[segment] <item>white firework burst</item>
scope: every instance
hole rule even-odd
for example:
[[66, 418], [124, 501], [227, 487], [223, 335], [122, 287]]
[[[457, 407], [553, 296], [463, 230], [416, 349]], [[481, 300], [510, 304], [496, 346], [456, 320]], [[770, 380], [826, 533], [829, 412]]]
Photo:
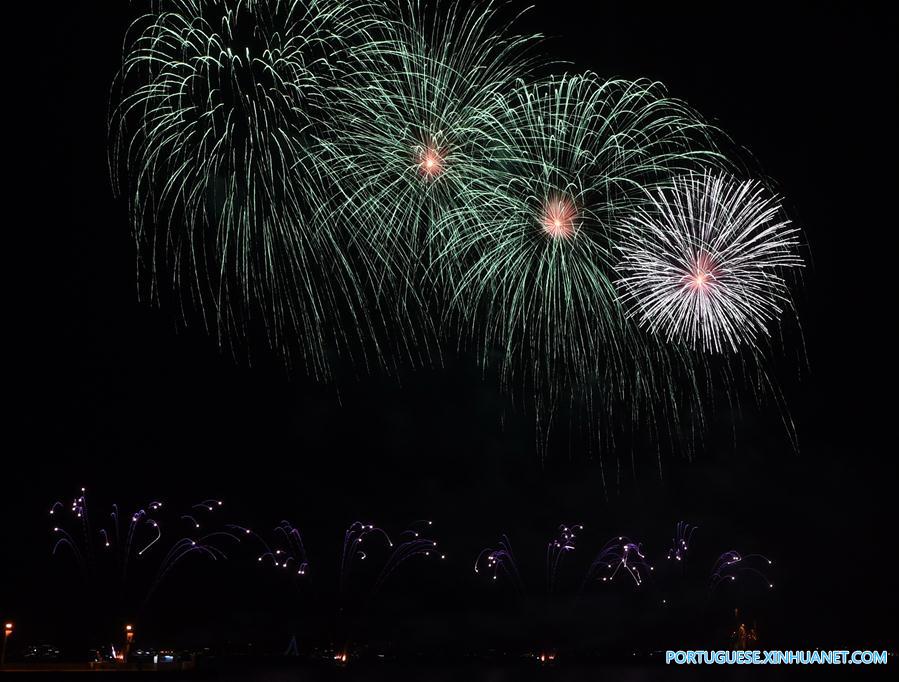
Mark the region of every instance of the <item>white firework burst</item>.
[[779, 198], [756, 181], [708, 173], [684, 175], [649, 196], [649, 202], [623, 221], [618, 248], [620, 278], [617, 284], [623, 303], [642, 326], [675, 342], [685, 342], [694, 348], [713, 352], [736, 351], [740, 345], [757, 346], [757, 340], [792, 307], [786, 273], [804, 265], [798, 253], [799, 231], [786, 216]]

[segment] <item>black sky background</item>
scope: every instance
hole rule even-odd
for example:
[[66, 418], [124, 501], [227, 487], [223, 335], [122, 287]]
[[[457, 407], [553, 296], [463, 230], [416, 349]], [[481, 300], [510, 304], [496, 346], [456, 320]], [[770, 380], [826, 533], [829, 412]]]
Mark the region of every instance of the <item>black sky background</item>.
[[639, 538], [660, 563], [678, 519], [698, 524], [693, 581], [683, 594], [697, 616], [680, 621], [618, 585], [607, 600], [566, 618], [560, 637], [621, 646], [706, 638], [718, 627], [727, 598], [709, 604], [702, 583], [717, 550], [760, 551], [776, 559], [776, 591], [754, 602], [768, 642], [795, 646], [868, 645], [881, 649], [896, 641], [895, 530], [896, 489], [893, 234], [895, 224], [896, 26], [883, 13], [861, 3], [836, 5], [662, 6], [540, 1], [525, 23], [550, 36], [544, 52], [607, 76], [658, 78], [747, 147], [785, 193], [812, 249], [799, 301], [810, 370], [789, 359], [778, 368], [801, 444], [794, 452], [774, 411], [746, 406], [741, 416], [720, 409], [709, 441], [693, 463], [665, 456], [660, 477], [653, 452], [636, 452], [637, 472], [604, 489], [598, 462], [579, 449], [555, 448], [540, 462], [530, 415], [513, 412], [491, 378], [483, 379], [470, 358], [450, 359], [445, 369], [409, 371], [399, 383], [383, 377], [342, 378], [336, 389], [287, 374], [275, 359], [258, 352], [252, 368], [223, 353], [198, 325], [182, 327], [175, 312], [137, 302], [134, 252], [124, 203], [112, 195], [106, 162], [108, 86], [120, 62], [124, 31], [138, 9], [130, 3], [85, 2], [66, 10], [48, 5], [41, 16], [9, 22], [7, 113], [17, 122], [6, 133], [20, 159], [12, 164], [5, 224], [7, 264], [7, 435], [0, 476], [0, 617], [15, 620], [22, 641], [67, 639], [82, 599], [64, 561], [51, 559], [47, 507], [86, 486], [95, 509], [117, 501], [125, 507], [156, 497], [187, 505], [212, 496], [225, 499], [229, 518], [262, 529], [289, 518], [303, 530], [314, 567], [305, 595], [261, 572], [245, 557], [228, 565], [191, 567], [163, 588], [145, 620], [147, 637], [193, 640], [255, 637], [280, 641], [293, 628], [310, 634], [330, 617], [339, 541], [348, 522], [362, 518], [399, 531], [412, 519], [430, 518], [448, 558], [442, 565], [410, 564], [372, 607], [367, 628], [388, 639], [483, 648], [532, 635], [509, 591], [476, 579], [470, 567], [478, 550], [508, 532], [535, 591], [539, 591], [544, 544], [559, 522], [586, 524], [577, 567], [608, 537], [622, 533]]

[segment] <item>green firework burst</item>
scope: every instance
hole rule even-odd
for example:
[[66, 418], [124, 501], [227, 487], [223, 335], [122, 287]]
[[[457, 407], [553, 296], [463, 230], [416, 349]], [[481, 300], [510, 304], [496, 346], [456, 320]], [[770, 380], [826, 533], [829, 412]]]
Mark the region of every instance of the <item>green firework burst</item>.
[[322, 145], [339, 193], [323, 206], [323, 212], [350, 226], [377, 268], [403, 281], [414, 280], [424, 261], [423, 250], [442, 211], [465, 202], [471, 187], [494, 172], [494, 162], [504, 141], [496, 137], [505, 97], [531, 66], [526, 53], [537, 37], [515, 35], [511, 29], [516, 17], [504, 21], [497, 4], [489, 2], [465, 8], [462, 3], [419, 0], [394, 0], [387, 4], [383, 33], [358, 64], [359, 68], [339, 88], [338, 114]]
[[350, 310], [350, 329], [366, 327], [353, 304], [362, 285], [338, 233], [317, 223], [314, 209], [331, 190], [315, 151], [315, 142], [332, 110], [331, 99], [352, 48], [371, 42], [372, 21], [366, 5], [335, 0], [173, 0], [159, 4], [132, 25], [117, 85], [121, 98], [111, 117], [113, 181], [128, 195], [142, 272], [147, 275], [144, 292], [158, 300], [168, 279], [182, 306], [200, 308], [207, 324], [227, 344], [244, 337], [252, 326], [262, 328], [269, 344], [286, 355], [298, 354], [311, 375], [328, 376], [330, 350], [350, 344], [347, 333], [331, 323], [335, 310]]
[[463, 202], [444, 214], [436, 232], [445, 242], [436, 263], [442, 284], [448, 290], [450, 317], [488, 358], [491, 347], [500, 349], [500, 372], [506, 384], [525, 388], [525, 394], [535, 396], [538, 410], [551, 415], [560, 397], [581, 395], [600, 412], [610, 413], [614, 404], [623, 404], [632, 412], [670, 398], [674, 380], [669, 368], [685, 361], [647, 338], [626, 318], [615, 290], [614, 224], [645, 200], [646, 189], [692, 168], [727, 165], [716, 142], [717, 132], [683, 103], [668, 97], [659, 84], [647, 81], [602, 80], [590, 74], [555, 79], [535, 86], [522, 85], [506, 103], [507, 118], [503, 127], [505, 158], [500, 160], [502, 180], [491, 186], [472, 186]]
[[[538, 36], [520, 36], [493, 1], [464, 8], [461, 0], [393, 0], [371, 4], [337, 0], [158, 0], [129, 32], [111, 126], [113, 180], [129, 200], [145, 291], [156, 301], [171, 290], [184, 310], [197, 307], [222, 342], [232, 344], [260, 328], [270, 346], [317, 377], [328, 378], [334, 353], [370, 357], [432, 360], [431, 334], [436, 326], [472, 343], [487, 366], [494, 356], [504, 385], [532, 402], [542, 420], [564, 403], [582, 402], [589, 423], [630, 413], [631, 421], [678, 420], [678, 405], [699, 413], [712, 382], [706, 358], [645, 329], [627, 313], [616, 284], [650, 262], [642, 250], [662, 204], [651, 199], [680, 176], [732, 170], [721, 150], [723, 135], [656, 82], [567, 75], [531, 85], [535, 63], [529, 56]], [[767, 382], [756, 354], [745, 361]], [[431, 306], [435, 290], [443, 309]]]

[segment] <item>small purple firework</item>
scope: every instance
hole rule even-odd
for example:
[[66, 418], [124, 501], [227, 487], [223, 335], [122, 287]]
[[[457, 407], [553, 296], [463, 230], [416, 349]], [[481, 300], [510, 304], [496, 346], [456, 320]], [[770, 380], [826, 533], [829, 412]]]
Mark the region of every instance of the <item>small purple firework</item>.
[[502, 534], [498, 547], [490, 547], [482, 549], [475, 560], [474, 567], [474, 573], [485, 572], [491, 574], [492, 580], [497, 581], [502, 574], [512, 582], [520, 594], [525, 592], [524, 586], [515, 556], [508, 535]]
[[[474, 566], [475, 573], [485, 572], [492, 574], [492, 579], [497, 580], [502, 574], [513, 583], [520, 594], [526, 592], [517, 561], [511, 547], [511, 543], [507, 535], [503, 534], [497, 547], [484, 548], [477, 556]], [[551, 595], [555, 593], [559, 570], [565, 556], [576, 549], [577, 536], [584, 528], [579, 524], [569, 525], [560, 523], [555, 534], [547, 543], [545, 558], [546, 582], [547, 593]]]
[[388, 548], [390, 552], [384, 561], [372, 587], [372, 593], [377, 591], [401, 564], [415, 557], [437, 557], [442, 560], [446, 558], [438, 549], [438, 542], [425, 535], [425, 528], [432, 527], [432, 521], [422, 520], [414, 523], [393, 540], [387, 532], [378, 526], [357, 521], [350, 524], [345, 533], [340, 565], [340, 593], [345, 596], [349, 580], [356, 562], [366, 560], [370, 557], [368, 548], [371, 542], [366, 542], [370, 537], [380, 542], [382, 548]]
[[674, 538], [672, 540], [672, 546], [667, 555], [667, 560], [677, 562], [684, 564], [686, 560], [692, 540], [692, 537], [697, 527], [690, 524], [684, 521], [679, 521], [676, 526]]
[[563, 557], [576, 549], [575, 545], [577, 533], [583, 530], [583, 526], [579, 524], [569, 526], [562, 524], [558, 527], [556, 535], [547, 545], [546, 558], [547, 592], [551, 595], [555, 592], [558, 573]]
[[[337, 611], [337, 628], [342, 634], [334, 660], [340, 664], [347, 663], [350, 635], [354, 618], [361, 618], [367, 604], [366, 598], [372, 598], [401, 565], [416, 557], [446, 559], [445, 555], [438, 550], [438, 542], [427, 536], [425, 528], [429, 528], [433, 525], [429, 520], [416, 521], [394, 539], [383, 529], [373, 524], [357, 521], [350, 524], [346, 530], [340, 558]], [[376, 566], [382, 561], [373, 582], [356, 581], [356, 590], [350, 591], [352, 577], [358, 562], [370, 563], [373, 559]]]
[[735, 550], [728, 550], [717, 558], [710, 575], [710, 590], [714, 591], [723, 584], [735, 582], [739, 576], [745, 574], [763, 582], [769, 589], [773, 589], [774, 585], [764, 571], [774, 563], [762, 554], [753, 554], [743, 555]]
[[[68, 505], [58, 500], [50, 507], [49, 514], [53, 521], [52, 532], [55, 539], [52, 550], [53, 556], [68, 550], [86, 582], [90, 584], [90, 592], [119, 602], [118, 608], [127, 610], [133, 615], [143, 608], [169, 573], [187, 557], [197, 555], [216, 560], [228, 558], [219, 545], [221, 540], [239, 541], [238, 537], [229, 531], [215, 530], [216, 514], [223, 504], [221, 500], [208, 500], [191, 508], [194, 513], [165, 518], [162, 501], [154, 500], [126, 515], [121, 514], [118, 504], [111, 504], [109, 515], [96, 525], [91, 517], [85, 487]], [[147, 582], [131, 577], [138, 568], [149, 573]], [[202, 534], [182, 534], [187, 525], [189, 533], [209, 524], [210, 530]], [[135, 597], [142, 592], [142, 599]]]
[[261, 547], [261, 553], [257, 555], [257, 562], [272, 568], [290, 572], [301, 577], [307, 574], [309, 565], [305, 546], [299, 529], [286, 520], [282, 520], [273, 530], [274, 536], [270, 543], [263, 536], [246, 527], [235, 525], [228, 526], [239, 535], [248, 536], [258, 542]]
[[591, 581], [612, 582], [620, 573], [630, 576], [636, 587], [641, 586], [648, 575], [654, 568], [648, 562], [640, 544], [624, 536], [619, 536], [607, 542], [599, 552], [588, 569], [584, 579], [584, 585]]

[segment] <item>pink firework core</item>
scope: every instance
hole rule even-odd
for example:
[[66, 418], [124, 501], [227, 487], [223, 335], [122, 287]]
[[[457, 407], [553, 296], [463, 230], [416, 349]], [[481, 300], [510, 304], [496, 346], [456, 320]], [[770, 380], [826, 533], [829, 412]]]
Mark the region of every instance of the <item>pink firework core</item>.
[[445, 164], [445, 151], [432, 145], [420, 147], [417, 156], [418, 171], [421, 177], [427, 180], [432, 180], [442, 174]]
[[707, 253], [698, 253], [687, 273], [683, 278], [684, 285], [695, 293], [702, 295], [707, 293], [714, 282], [716, 278], [716, 269], [712, 258]]
[[541, 218], [541, 222], [544, 232], [554, 239], [569, 238], [575, 234], [577, 212], [573, 203], [565, 198], [551, 198], [545, 202]]

